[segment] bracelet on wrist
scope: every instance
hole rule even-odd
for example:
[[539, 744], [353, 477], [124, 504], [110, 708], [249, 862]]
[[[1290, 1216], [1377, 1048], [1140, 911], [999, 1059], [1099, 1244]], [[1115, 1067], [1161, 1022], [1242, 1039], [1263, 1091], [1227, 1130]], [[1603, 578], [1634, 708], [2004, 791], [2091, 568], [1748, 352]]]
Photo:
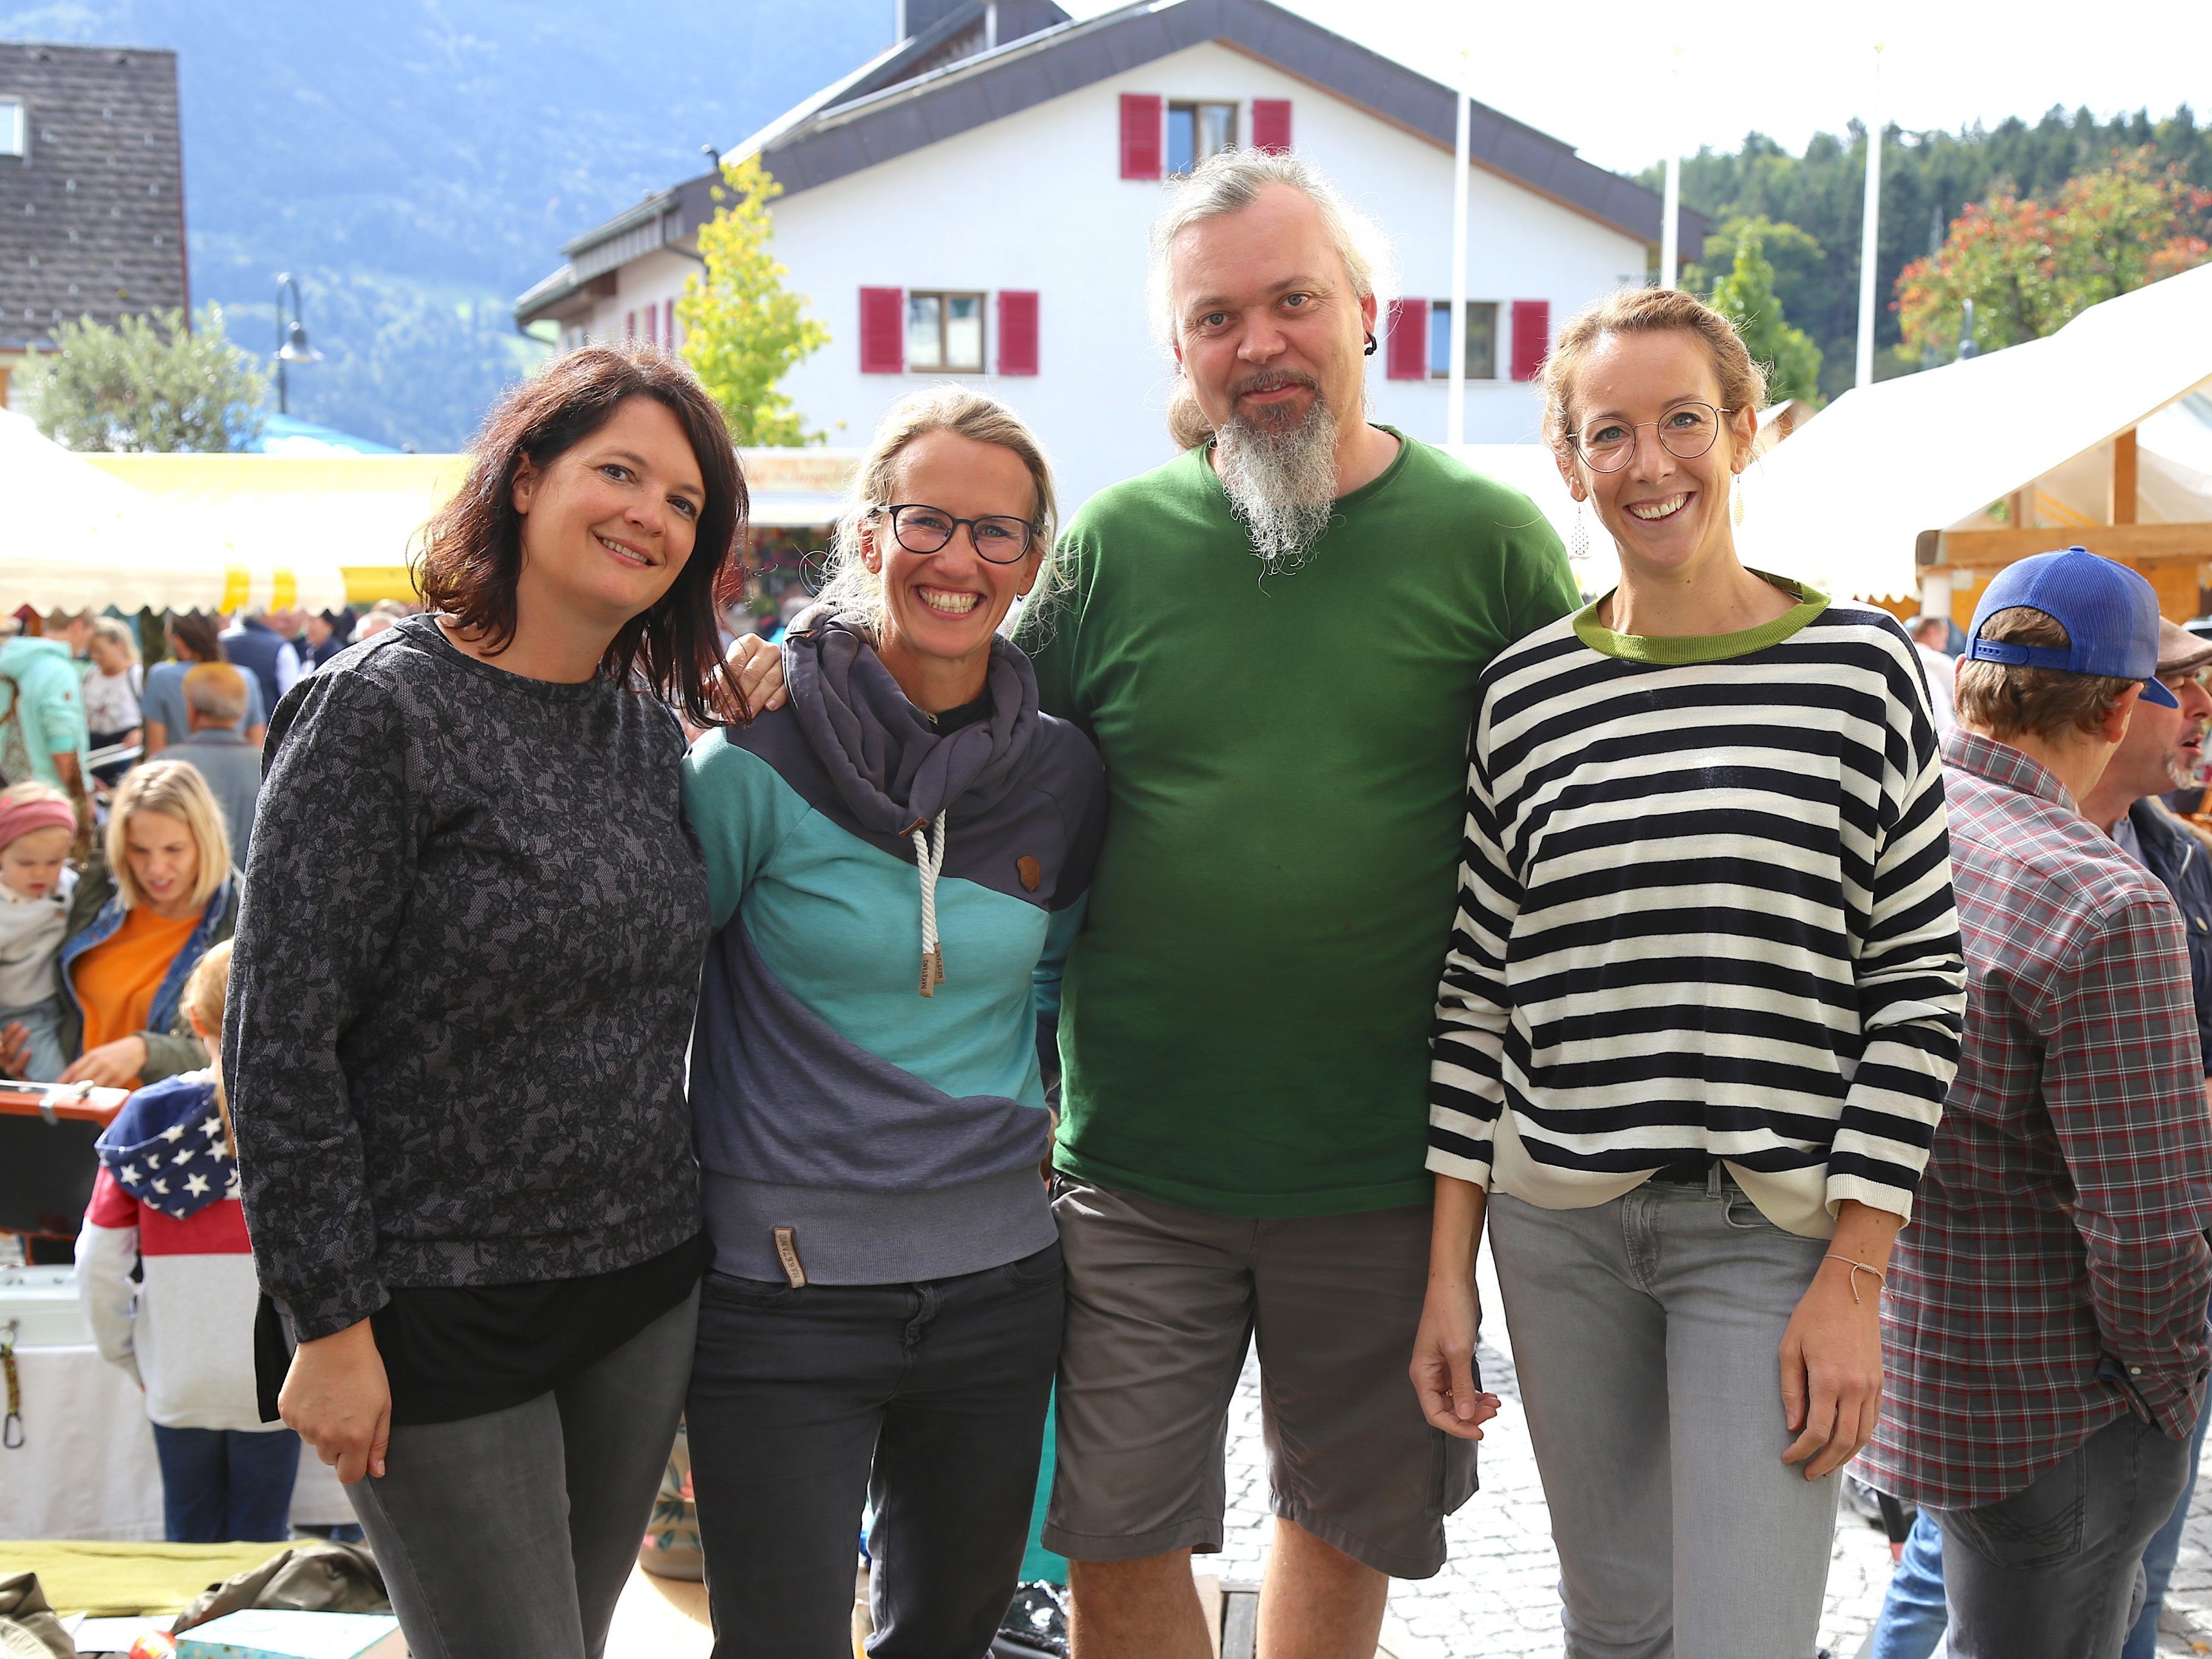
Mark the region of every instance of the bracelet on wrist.
[[1880, 1287], [1887, 1284], [1884, 1273], [1864, 1263], [1837, 1253], [1830, 1252], [1826, 1258], [1844, 1263], [1851, 1271], [1848, 1276], [1855, 1304], [1862, 1301], [1856, 1275], [1862, 1272], [1869, 1274]]

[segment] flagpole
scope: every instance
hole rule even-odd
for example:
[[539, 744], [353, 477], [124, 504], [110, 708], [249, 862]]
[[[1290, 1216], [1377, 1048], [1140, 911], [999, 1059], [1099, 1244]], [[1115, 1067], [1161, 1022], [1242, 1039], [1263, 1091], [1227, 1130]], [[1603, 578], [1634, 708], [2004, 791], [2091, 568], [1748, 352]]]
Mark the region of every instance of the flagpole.
[[1867, 129], [1867, 155], [1861, 258], [1859, 308], [1855, 385], [1861, 386], [1871, 386], [1875, 378], [1875, 329], [1882, 128], [1881, 74], [1883, 45], [1876, 43], [1873, 106]]
[[[1664, 167], [1664, 177], [1661, 259], [1659, 287], [1672, 289], [1679, 285], [1679, 229], [1680, 187], [1680, 135], [1671, 135]], [[1679, 45], [1673, 49], [1672, 90], [1674, 108], [1680, 109], [1680, 63], [1682, 49]]]
[[1463, 51], [1460, 76], [1455, 88], [1455, 167], [1446, 441], [1450, 447], [1465, 442], [1465, 368], [1470, 165], [1470, 100], [1467, 85], [1469, 51]]

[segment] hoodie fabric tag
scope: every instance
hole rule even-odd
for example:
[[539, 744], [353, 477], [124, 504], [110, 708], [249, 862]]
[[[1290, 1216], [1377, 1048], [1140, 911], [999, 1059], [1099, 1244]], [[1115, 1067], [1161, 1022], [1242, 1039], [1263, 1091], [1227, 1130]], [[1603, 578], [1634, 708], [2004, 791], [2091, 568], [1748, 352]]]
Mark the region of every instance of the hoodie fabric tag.
[[805, 1272], [795, 1244], [795, 1229], [789, 1226], [778, 1226], [772, 1229], [776, 1253], [789, 1285], [793, 1289], [805, 1287], [808, 1282]]

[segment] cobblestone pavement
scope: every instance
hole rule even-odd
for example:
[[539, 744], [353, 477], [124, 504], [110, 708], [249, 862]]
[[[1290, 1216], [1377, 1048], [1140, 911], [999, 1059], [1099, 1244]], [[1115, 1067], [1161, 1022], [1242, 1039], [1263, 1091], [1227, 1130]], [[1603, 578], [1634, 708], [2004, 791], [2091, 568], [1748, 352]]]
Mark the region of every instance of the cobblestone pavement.
[[[1555, 1564], [1545, 1501], [1531, 1453], [1510, 1355], [1486, 1340], [1480, 1354], [1483, 1381], [1504, 1401], [1501, 1413], [1487, 1429], [1481, 1455], [1482, 1489], [1447, 1525], [1450, 1559], [1441, 1575], [1425, 1583], [1394, 1582], [1383, 1642], [1396, 1659], [1558, 1659], [1562, 1652]], [[1200, 1564], [1225, 1581], [1258, 1581], [1272, 1522], [1260, 1418], [1257, 1362], [1248, 1359], [1232, 1416], [1228, 1455], [1228, 1514], [1223, 1553]], [[1883, 1534], [1846, 1509], [1839, 1517], [1820, 1642], [1839, 1659], [1857, 1659], [1881, 1605], [1889, 1571], [1889, 1551]], [[2160, 1655], [2212, 1655], [2212, 1479], [2200, 1486], [2161, 1624]], [[1499, 1306], [1493, 1287], [1485, 1297], [1487, 1308]]]

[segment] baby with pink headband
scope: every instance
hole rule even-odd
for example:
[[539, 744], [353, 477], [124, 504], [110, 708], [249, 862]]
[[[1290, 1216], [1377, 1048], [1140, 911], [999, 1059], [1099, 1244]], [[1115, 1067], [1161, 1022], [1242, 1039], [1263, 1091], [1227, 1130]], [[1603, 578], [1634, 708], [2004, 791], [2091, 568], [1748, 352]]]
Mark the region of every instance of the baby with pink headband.
[[68, 797], [49, 785], [33, 781], [0, 790], [0, 1028], [20, 1023], [29, 1034], [29, 1056], [23, 1071], [30, 1081], [57, 1081], [68, 1063], [58, 1038], [60, 1008], [57, 960], [66, 934], [70, 900], [77, 877], [66, 860], [77, 829], [75, 811]]

